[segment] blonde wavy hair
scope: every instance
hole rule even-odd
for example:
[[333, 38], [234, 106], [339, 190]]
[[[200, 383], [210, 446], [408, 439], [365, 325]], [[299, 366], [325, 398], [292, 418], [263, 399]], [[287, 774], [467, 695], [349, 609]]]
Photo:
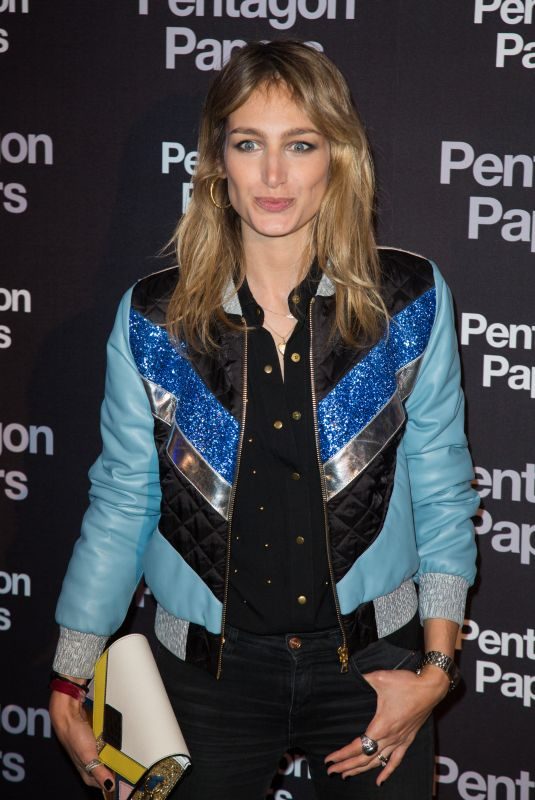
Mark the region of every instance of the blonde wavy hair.
[[221, 208], [215, 206], [209, 194], [213, 181], [220, 176], [224, 157], [227, 117], [257, 90], [283, 86], [330, 143], [330, 177], [327, 189], [311, 229], [307, 264], [316, 256], [320, 267], [336, 286], [336, 314], [333, 328], [348, 346], [359, 346], [377, 340], [387, 321], [387, 312], [380, 291], [380, 269], [373, 227], [375, 189], [373, 164], [363, 126], [352, 103], [348, 86], [342, 74], [328, 58], [313, 48], [297, 41], [278, 41], [269, 43], [251, 43], [236, 51], [214, 81], [208, 93], [201, 116], [197, 166], [193, 179], [193, 191], [187, 210], [179, 222], [170, 243], [175, 247], [180, 270], [179, 281], [168, 306], [167, 323], [171, 334], [200, 349], [209, 350], [217, 347], [214, 324], [218, 322], [236, 328], [222, 310], [222, 299], [230, 278], [239, 286], [243, 282], [245, 269], [241, 236], [240, 218], [229, 203], [224, 180], [218, 181], [212, 189]]

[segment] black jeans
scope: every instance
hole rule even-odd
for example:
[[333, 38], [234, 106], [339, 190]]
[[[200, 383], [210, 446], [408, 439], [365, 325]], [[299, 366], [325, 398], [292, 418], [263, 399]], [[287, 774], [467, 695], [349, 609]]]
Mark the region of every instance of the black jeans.
[[163, 647], [158, 648], [157, 662], [191, 754], [193, 767], [178, 785], [172, 797], [177, 800], [264, 800], [280, 759], [287, 748], [297, 747], [306, 753], [316, 797], [320, 800], [350, 798], [354, 800], [432, 800], [433, 734], [431, 718], [423, 725], [400, 766], [380, 789], [375, 784], [377, 769], [346, 779], [327, 775], [324, 759], [327, 754], [347, 744], [364, 731], [376, 711], [376, 694], [361, 674], [377, 669], [416, 668], [419, 653], [398, 647], [383, 639], [366, 647], [351, 658], [349, 673], [341, 674], [336, 651], [339, 644], [338, 630], [297, 635], [302, 645], [297, 649], [290, 644], [292, 635], [259, 636], [227, 628], [222, 677], [219, 681], [199, 667], [182, 662]]

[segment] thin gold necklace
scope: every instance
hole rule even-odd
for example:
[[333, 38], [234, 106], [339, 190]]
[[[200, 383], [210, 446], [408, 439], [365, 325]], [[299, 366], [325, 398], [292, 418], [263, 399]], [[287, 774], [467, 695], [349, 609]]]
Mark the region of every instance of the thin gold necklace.
[[291, 334], [293, 330], [293, 325], [291, 330], [284, 336], [277, 331], [267, 323], [264, 318], [264, 323], [265, 327], [277, 336], [282, 340], [276, 344], [278, 351], [284, 356], [287, 340]]
[[267, 311], [277, 316], [295, 320], [298, 319], [290, 312], [286, 314], [283, 314], [279, 312], [276, 312], [264, 306], [260, 307], [265, 311], [263, 312]]

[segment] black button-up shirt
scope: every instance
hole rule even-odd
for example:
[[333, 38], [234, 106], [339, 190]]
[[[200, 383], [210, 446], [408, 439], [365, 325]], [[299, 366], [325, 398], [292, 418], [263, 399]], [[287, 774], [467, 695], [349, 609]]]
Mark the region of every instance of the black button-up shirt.
[[260, 634], [313, 631], [337, 626], [337, 620], [328, 566], [322, 494], [315, 435], [311, 394], [309, 313], [311, 299], [314, 295], [321, 275], [318, 266], [314, 263], [307, 277], [288, 296], [289, 307], [297, 320], [284, 352], [284, 381], [281, 372], [276, 347], [270, 332], [262, 327], [264, 315], [245, 281], [238, 293], [245, 320], [253, 329], [249, 334], [248, 377], [248, 399], [244, 437], [232, 524], [231, 558], [227, 617], [230, 624], [238, 628]]

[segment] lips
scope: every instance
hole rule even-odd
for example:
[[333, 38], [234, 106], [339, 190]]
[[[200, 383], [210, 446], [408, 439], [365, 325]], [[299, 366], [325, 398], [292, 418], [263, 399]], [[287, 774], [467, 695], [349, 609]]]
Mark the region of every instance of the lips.
[[282, 198], [260, 197], [256, 197], [255, 202], [263, 209], [270, 212], [280, 212], [286, 210], [293, 204], [294, 200], [293, 198]]

